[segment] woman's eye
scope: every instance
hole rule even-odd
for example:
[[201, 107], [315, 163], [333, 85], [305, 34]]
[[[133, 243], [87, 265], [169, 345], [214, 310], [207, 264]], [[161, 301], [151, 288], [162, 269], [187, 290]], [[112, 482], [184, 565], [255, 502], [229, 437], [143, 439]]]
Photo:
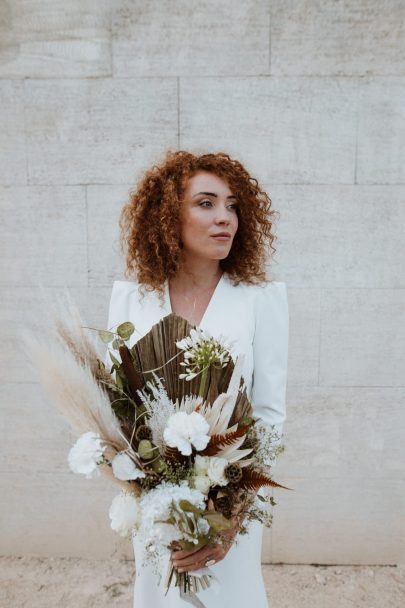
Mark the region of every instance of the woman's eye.
[[[212, 205], [212, 202], [210, 200], [206, 199], [205, 199], [199, 203], [201, 204], [199, 205], [204, 205], [204, 203], [209, 203], [207, 204]], [[238, 204], [234, 203], [236, 204], [231, 204], [227, 206], [236, 210], [238, 209]]]

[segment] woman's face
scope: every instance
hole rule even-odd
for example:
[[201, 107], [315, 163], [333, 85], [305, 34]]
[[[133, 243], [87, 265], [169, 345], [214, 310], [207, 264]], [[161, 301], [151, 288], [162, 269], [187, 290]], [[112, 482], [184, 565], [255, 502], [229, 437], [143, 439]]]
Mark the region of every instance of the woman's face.
[[[183, 242], [184, 251], [198, 257], [213, 259], [223, 259], [227, 257], [230, 251], [235, 234], [238, 228], [237, 201], [226, 180], [212, 173], [200, 171], [187, 180], [183, 196], [183, 201], [180, 214], [181, 220], [181, 238]], [[227, 233], [229, 237], [214, 237], [220, 233]]]

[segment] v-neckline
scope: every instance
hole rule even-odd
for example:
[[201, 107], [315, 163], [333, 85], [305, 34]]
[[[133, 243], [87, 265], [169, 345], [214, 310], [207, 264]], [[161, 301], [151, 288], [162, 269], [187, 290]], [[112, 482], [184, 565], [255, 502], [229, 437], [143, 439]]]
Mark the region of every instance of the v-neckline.
[[[198, 324], [193, 324], [199, 328], [205, 320], [211, 308], [221, 286], [224, 281], [226, 272], [224, 271], [221, 276], [213, 292], [203, 315], [203, 316]], [[169, 314], [177, 314], [173, 312], [170, 297], [169, 282], [166, 278], [165, 287], [165, 298], [166, 308], [169, 312]]]

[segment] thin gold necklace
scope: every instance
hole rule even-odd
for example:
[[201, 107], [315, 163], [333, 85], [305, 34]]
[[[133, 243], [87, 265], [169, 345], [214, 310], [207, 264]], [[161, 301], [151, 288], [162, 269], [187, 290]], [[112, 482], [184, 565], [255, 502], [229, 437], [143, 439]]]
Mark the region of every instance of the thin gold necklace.
[[[215, 285], [208, 287], [210, 288], [205, 288], [205, 289], [198, 292], [194, 299], [193, 304], [193, 314], [192, 318], [194, 319], [195, 315], [195, 309], [197, 300], [199, 296], [206, 292], [210, 290], [215, 290], [215, 289], [222, 277], [223, 273], [222, 272], [215, 284]], [[186, 300], [190, 302], [191, 298], [185, 294], [183, 293], [182, 295]]]

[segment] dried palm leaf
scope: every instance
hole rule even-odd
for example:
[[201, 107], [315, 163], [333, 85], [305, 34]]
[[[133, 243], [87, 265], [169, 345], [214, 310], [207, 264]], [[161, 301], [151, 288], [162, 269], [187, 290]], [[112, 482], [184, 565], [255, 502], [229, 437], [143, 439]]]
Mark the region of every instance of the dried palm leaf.
[[[188, 335], [193, 327], [187, 320], [171, 312], [153, 326], [148, 333], [137, 341], [131, 348], [132, 357], [136, 368], [142, 376], [144, 384], [148, 381], [153, 381], [153, 371], [162, 379], [169, 397], [174, 401], [187, 395], [192, 396], [197, 396], [199, 392], [201, 377], [200, 375], [188, 381], [184, 378], [179, 378], [180, 374], [184, 374], [184, 367], [179, 364], [183, 359], [183, 351], [176, 346], [176, 342], [181, 340]], [[225, 368], [210, 367], [203, 397], [205, 401], [212, 403], [222, 393], [227, 392], [234, 368], [234, 364], [231, 359]]]

